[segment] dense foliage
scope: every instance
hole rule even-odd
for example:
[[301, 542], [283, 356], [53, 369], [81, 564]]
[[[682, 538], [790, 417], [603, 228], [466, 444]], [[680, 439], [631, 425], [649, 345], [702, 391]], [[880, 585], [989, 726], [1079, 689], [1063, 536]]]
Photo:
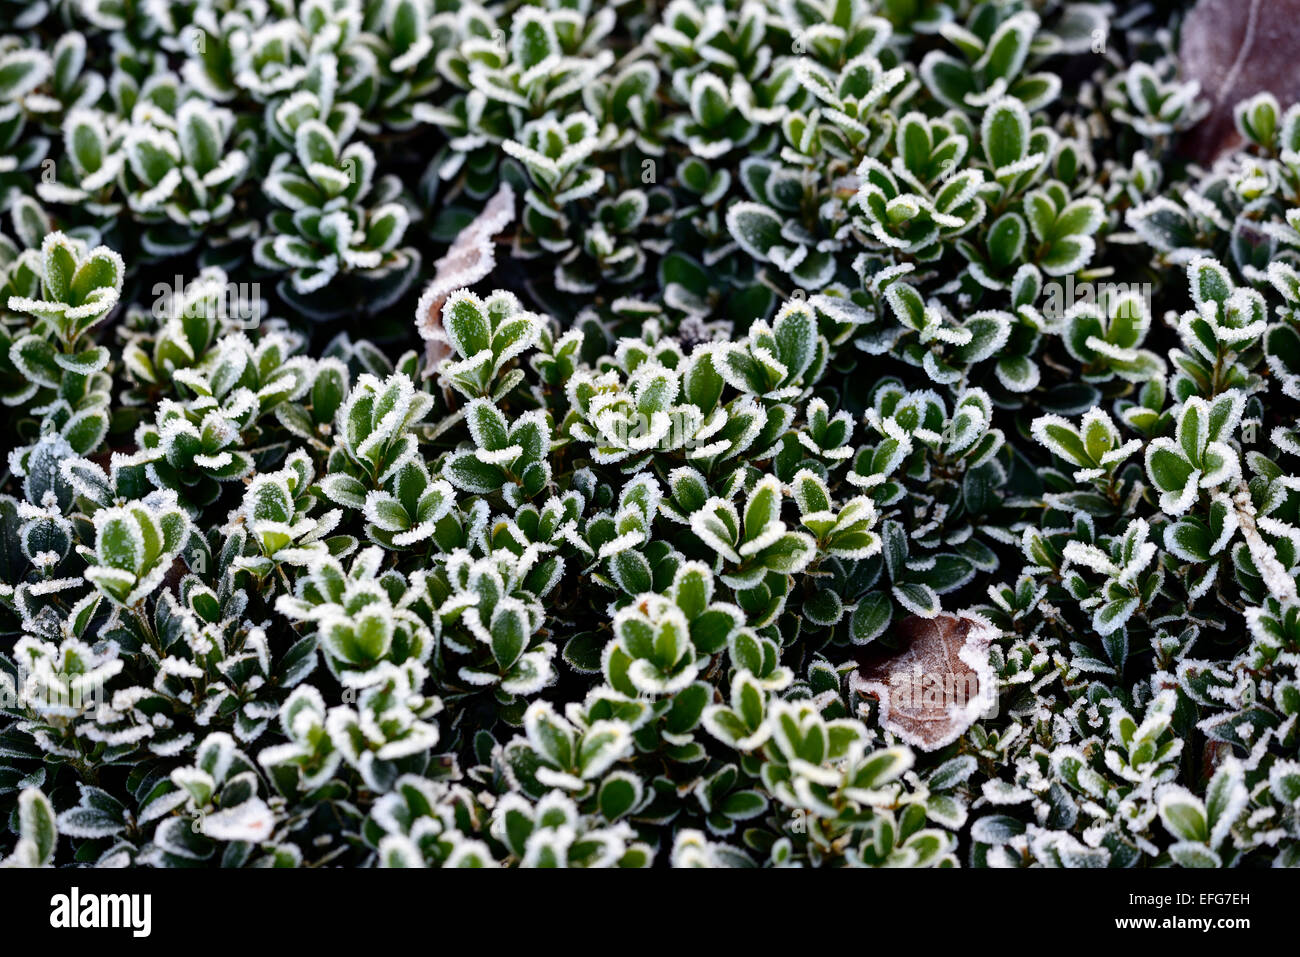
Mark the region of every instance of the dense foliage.
[[[1132, 13], [1060, 0], [549, 0], [481, 5], [454, 0], [7, 0], [0, 4], [0, 390], [7, 469], [0, 492], [0, 854], [13, 864], [296, 866], [1285, 865], [1300, 863], [1300, 435], [1300, 109], [1260, 94], [1236, 108], [1242, 147], [1204, 170], [1176, 152], [1206, 108], [1171, 56], [1182, 4], [1145, 4]], [[990, 704], [932, 736], [899, 732], [860, 673], [908, 655], [916, 618], [974, 627], [963, 653]], [[457, 237], [488, 277], [459, 289], [444, 254]], [[470, 223], [497, 196], [505, 214]]]

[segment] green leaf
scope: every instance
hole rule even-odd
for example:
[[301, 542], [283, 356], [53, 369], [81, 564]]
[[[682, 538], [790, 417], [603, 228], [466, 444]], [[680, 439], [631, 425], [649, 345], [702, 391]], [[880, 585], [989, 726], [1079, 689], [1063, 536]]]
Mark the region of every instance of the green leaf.
[[1221, 306], [1225, 304], [1234, 287], [1226, 268], [1215, 260], [1204, 257], [1192, 260], [1188, 267], [1188, 273], [1193, 299], [1198, 305], [1207, 302], [1215, 302]]
[[485, 450], [501, 450], [511, 444], [508, 426], [504, 414], [488, 400], [478, 399], [470, 403], [466, 410], [466, 422], [472, 437], [479, 448]]
[[713, 584], [713, 577], [707, 566], [700, 563], [690, 563], [679, 570], [674, 580], [674, 595], [676, 603], [690, 621], [698, 618], [705, 610], [709, 602]]
[[613, 577], [623, 591], [630, 595], [636, 595], [653, 590], [652, 571], [648, 560], [639, 552], [629, 549], [610, 556], [610, 570]]
[[310, 119], [303, 122], [298, 128], [295, 135], [295, 147], [299, 160], [304, 168], [317, 163], [333, 168], [338, 160], [338, 144], [335, 136], [324, 123], [314, 119]]
[[491, 325], [482, 303], [477, 297], [467, 291], [461, 290], [451, 295], [443, 306], [442, 317], [450, 344], [462, 358], [467, 358], [491, 347]]
[[101, 513], [104, 517], [99, 526], [96, 542], [96, 551], [101, 563], [109, 567], [134, 573], [142, 570], [145, 557], [145, 548], [140, 527], [133, 517], [118, 511], [114, 513]]
[[747, 502], [744, 515], [744, 541], [749, 541], [764, 532], [770, 524], [779, 521], [782, 493], [779, 483], [773, 477], [768, 477], [756, 485]]
[[96, 290], [109, 289], [115, 293], [120, 291], [123, 280], [122, 261], [118, 255], [104, 247], [99, 247], [90, 252], [77, 269], [70, 285], [70, 301], [78, 304], [85, 303]]
[[77, 269], [77, 259], [73, 243], [61, 233], [55, 233], [46, 237], [43, 250], [43, 286], [46, 299], [55, 302], [72, 302], [71, 295], [73, 279]]
[[190, 164], [201, 176], [212, 170], [221, 162], [223, 150], [221, 134], [213, 111], [200, 99], [191, 99], [181, 106], [178, 117], [178, 133], [184, 155]]
[[598, 793], [597, 802], [601, 815], [609, 822], [617, 821], [640, 803], [643, 789], [639, 778], [629, 772], [613, 772], [602, 781]]
[[1171, 492], [1183, 489], [1193, 470], [1193, 466], [1170, 448], [1163, 446], [1149, 447], [1148, 456], [1149, 468], [1153, 481], [1162, 491]]
[[1170, 846], [1169, 852], [1175, 863], [1182, 867], [1191, 868], [1218, 868], [1222, 867], [1222, 861], [1218, 854], [1199, 843], [1181, 842]]
[[887, 630], [892, 614], [892, 603], [884, 592], [872, 592], [860, 599], [850, 619], [850, 634], [852, 643], [856, 645], [864, 645], [873, 641]]
[[29, 788], [19, 794], [18, 809], [19, 837], [21, 841], [29, 842], [34, 851], [34, 860], [37, 866], [49, 866], [53, 861], [58, 835], [57, 823], [53, 809], [48, 799], [40, 790]]
[[1030, 46], [1039, 23], [1037, 15], [1030, 12], [1023, 12], [1012, 16], [1002, 23], [989, 40], [986, 50], [975, 67], [982, 72], [986, 87], [999, 79], [1010, 81], [1018, 75], [1029, 54]]
[[770, 250], [785, 243], [781, 235], [782, 218], [769, 207], [753, 202], [738, 202], [729, 209], [726, 218], [728, 229], [732, 236], [745, 252], [760, 261], [768, 261]]
[[503, 671], [511, 668], [518, 660], [526, 649], [529, 632], [527, 621], [527, 613], [522, 603], [511, 598], [500, 603], [493, 613], [490, 625], [491, 648], [494, 659]]
[[529, 70], [553, 57], [558, 56], [560, 51], [554, 28], [548, 15], [533, 8], [522, 8], [515, 19], [512, 40], [512, 48], [513, 58], [523, 70]]
[[1158, 809], [1162, 821], [1173, 835], [1183, 840], [1203, 843], [1209, 840], [1209, 828], [1206, 818], [1205, 807], [1199, 799], [1180, 786], [1171, 786], [1158, 798]]
[[998, 101], [989, 107], [982, 121], [981, 132], [986, 156], [996, 171], [1024, 159], [1028, 148], [1030, 123], [1028, 112], [1019, 100], [1009, 97]]
[[1024, 219], [1016, 213], [1006, 213], [990, 226], [987, 240], [990, 259], [996, 267], [1006, 268], [1019, 259], [1024, 246], [1027, 231]]

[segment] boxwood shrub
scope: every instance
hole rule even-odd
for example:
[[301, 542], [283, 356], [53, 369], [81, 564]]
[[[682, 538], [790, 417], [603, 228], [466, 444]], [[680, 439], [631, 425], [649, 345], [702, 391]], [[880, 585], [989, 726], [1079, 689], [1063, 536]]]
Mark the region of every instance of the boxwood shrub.
[[1216, 155], [1190, 157], [1183, 145], [1215, 101], [1177, 65], [1185, 3], [1103, 4], [1033, 0], [102, 0], [0, 2], [0, 651], [0, 860], [15, 866], [1232, 866], [1300, 864], [1300, 435], [1300, 108], [1265, 91], [1230, 104], [1237, 137]]

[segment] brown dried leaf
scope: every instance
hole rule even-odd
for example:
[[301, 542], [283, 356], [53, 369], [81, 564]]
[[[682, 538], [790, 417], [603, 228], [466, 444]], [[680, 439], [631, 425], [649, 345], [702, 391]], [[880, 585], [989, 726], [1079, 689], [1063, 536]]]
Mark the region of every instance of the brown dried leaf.
[[1211, 100], [1211, 112], [1189, 134], [1184, 147], [1200, 162], [1207, 165], [1221, 154], [1240, 145], [1241, 139], [1233, 119], [1234, 104], [1264, 90], [1273, 93], [1283, 108], [1300, 99], [1300, 0], [1201, 0], [1186, 16], [1181, 29], [1179, 57], [1182, 79], [1200, 81], [1202, 94]]
[[973, 613], [954, 615], [942, 613], [931, 620], [911, 615], [897, 625], [903, 641], [901, 649], [887, 656], [865, 652], [861, 654], [858, 670], [852, 676], [851, 687], [879, 701], [881, 724], [904, 742], [929, 752], [952, 743], [997, 702], [996, 681], [987, 651], [997, 631], [988, 621]]
[[470, 286], [488, 276], [495, 267], [494, 239], [513, 221], [515, 214], [515, 194], [509, 183], [504, 183], [475, 219], [460, 232], [445, 254], [435, 264], [435, 275], [419, 300], [416, 312], [416, 328], [426, 343], [426, 376], [432, 375], [440, 363], [450, 352], [441, 321], [441, 310], [448, 296], [456, 290]]

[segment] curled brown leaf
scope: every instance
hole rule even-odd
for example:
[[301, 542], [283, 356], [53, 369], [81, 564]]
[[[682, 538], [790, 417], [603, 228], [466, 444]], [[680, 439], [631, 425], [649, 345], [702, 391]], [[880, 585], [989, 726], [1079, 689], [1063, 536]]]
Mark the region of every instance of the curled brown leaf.
[[1242, 139], [1235, 127], [1233, 108], [1236, 103], [1262, 91], [1272, 92], [1283, 108], [1300, 99], [1300, 0], [1201, 0], [1185, 17], [1181, 28], [1179, 57], [1181, 77], [1200, 82], [1202, 94], [1211, 100], [1211, 112], [1189, 133], [1184, 147], [1200, 162], [1207, 165], [1221, 154], [1240, 145]]
[[953, 614], [942, 613], [931, 619], [909, 616], [897, 625], [902, 647], [890, 654], [862, 651], [850, 687], [879, 701], [881, 724], [904, 742], [928, 752], [951, 744], [997, 701], [996, 678], [989, 660], [989, 647], [997, 631], [988, 621], [973, 613]]

